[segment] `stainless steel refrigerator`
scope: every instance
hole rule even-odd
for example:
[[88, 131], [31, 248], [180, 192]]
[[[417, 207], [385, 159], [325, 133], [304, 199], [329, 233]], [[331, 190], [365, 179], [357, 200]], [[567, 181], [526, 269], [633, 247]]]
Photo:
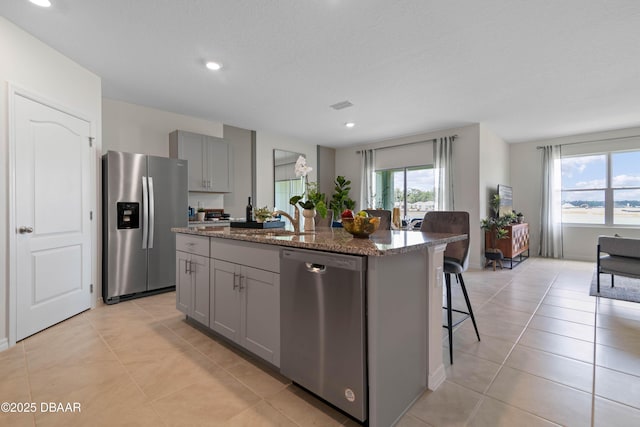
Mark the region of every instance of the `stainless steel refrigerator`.
[[132, 153], [109, 151], [102, 157], [103, 230], [102, 296], [105, 303], [112, 304], [124, 300], [175, 289], [175, 238], [171, 227], [188, 227], [188, 180], [187, 161]]

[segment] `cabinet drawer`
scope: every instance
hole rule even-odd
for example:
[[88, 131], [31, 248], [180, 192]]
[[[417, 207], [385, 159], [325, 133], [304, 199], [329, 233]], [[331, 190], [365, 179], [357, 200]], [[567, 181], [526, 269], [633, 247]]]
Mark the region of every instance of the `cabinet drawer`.
[[207, 237], [182, 234], [177, 233], [176, 236], [176, 250], [199, 255], [209, 257], [209, 238]]
[[277, 273], [280, 273], [279, 247], [271, 245], [229, 240], [215, 238], [211, 238], [211, 257], [214, 258], [238, 264], [247, 265], [252, 267]]

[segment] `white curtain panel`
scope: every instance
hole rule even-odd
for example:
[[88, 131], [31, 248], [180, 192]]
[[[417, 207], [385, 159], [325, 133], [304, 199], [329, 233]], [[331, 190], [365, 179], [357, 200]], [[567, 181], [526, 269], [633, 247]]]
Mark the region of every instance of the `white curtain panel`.
[[434, 141], [434, 167], [435, 189], [435, 210], [442, 211], [450, 211], [454, 210], [453, 173], [453, 158], [452, 149], [454, 137], [447, 136]]
[[375, 150], [371, 149], [367, 150], [362, 150], [361, 155], [361, 178], [360, 205], [359, 209], [375, 208]]
[[561, 210], [561, 145], [550, 145], [542, 147], [542, 184], [541, 217], [540, 246], [539, 255], [543, 257], [556, 258], [563, 258], [563, 240]]

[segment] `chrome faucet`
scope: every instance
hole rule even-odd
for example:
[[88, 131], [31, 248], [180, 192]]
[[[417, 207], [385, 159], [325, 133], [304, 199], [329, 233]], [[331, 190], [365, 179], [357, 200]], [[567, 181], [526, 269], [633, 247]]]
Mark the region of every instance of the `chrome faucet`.
[[295, 218], [293, 218], [286, 212], [279, 210], [274, 211], [272, 215], [274, 216], [279, 215], [285, 216], [285, 217], [289, 219], [294, 229], [294, 233], [296, 234], [300, 234], [300, 216], [299, 211], [297, 207], [293, 207], [295, 208], [294, 215]]

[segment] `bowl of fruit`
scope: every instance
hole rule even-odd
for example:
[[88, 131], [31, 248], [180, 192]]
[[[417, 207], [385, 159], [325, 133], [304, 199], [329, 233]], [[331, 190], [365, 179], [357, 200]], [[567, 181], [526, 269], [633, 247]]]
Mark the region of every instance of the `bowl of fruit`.
[[354, 214], [351, 210], [347, 209], [341, 215], [343, 228], [352, 235], [357, 238], [367, 238], [378, 229], [381, 220], [377, 217], [369, 215], [366, 211], [359, 211], [358, 213]]

